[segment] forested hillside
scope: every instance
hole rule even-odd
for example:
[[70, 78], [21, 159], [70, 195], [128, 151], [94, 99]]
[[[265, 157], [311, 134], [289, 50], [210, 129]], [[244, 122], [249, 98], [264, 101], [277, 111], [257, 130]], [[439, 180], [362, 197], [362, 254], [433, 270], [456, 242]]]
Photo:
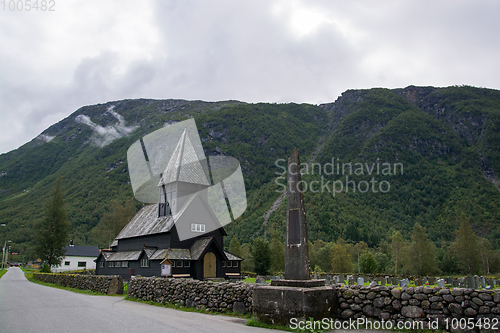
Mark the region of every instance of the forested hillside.
[[142, 204], [133, 200], [127, 169], [126, 152], [130, 145], [144, 135], [171, 123], [193, 117], [197, 124], [206, 155], [224, 154], [237, 158], [243, 167], [249, 207], [243, 216], [227, 227], [227, 245], [235, 234], [243, 245], [265, 234], [285, 242], [285, 199], [264, 225], [263, 217], [280, 195], [285, 181], [281, 178], [289, 153], [297, 145], [304, 163], [318, 150], [303, 178], [310, 187], [304, 192], [310, 241], [334, 242], [342, 238], [348, 245], [363, 242], [374, 249], [389, 243], [397, 230], [407, 242], [417, 223], [423, 227], [429, 238], [438, 248], [447, 247], [453, 242], [463, 214], [468, 219], [475, 234], [488, 240], [495, 249], [500, 248], [500, 191], [498, 185], [500, 170], [500, 91], [470, 87], [409, 87], [401, 89], [348, 90], [334, 102], [318, 106], [305, 104], [248, 104], [235, 101], [213, 102], [170, 100], [125, 100], [81, 108], [67, 118], [49, 128], [31, 142], [16, 150], [0, 156], [0, 222], [8, 225], [0, 230], [0, 240], [9, 238], [18, 252], [29, 256], [33, 241], [33, 227], [43, 216], [43, 205], [56, 177], [62, 176], [66, 194], [68, 216], [72, 226], [72, 237], [76, 244], [108, 245], [98, 236], [103, 224], [100, 220], [122, 204], [137, 210]]

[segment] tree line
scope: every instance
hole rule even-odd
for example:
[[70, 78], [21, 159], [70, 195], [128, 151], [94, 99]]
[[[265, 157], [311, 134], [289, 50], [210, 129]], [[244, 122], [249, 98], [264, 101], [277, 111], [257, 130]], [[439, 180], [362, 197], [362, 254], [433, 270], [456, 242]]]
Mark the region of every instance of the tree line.
[[[341, 273], [392, 274], [425, 276], [430, 275], [458, 275], [475, 274], [492, 275], [500, 272], [500, 250], [494, 250], [492, 245], [487, 239], [479, 237], [473, 231], [468, 217], [464, 213], [460, 217], [460, 226], [455, 232], [454, 242], [445, 243], [439, 248], [428, 238], [426, 230], [417, 222], [408, 238], [404, 238], [400, 231], [394, 230], [388, 240], [382, 240], [377, 247], [369, 247], [366, 242], [349, 243], [339, 237], [336, 242], [327, 242], [320, 240], [309, 242], [309, 256], [311, 271], [319, 273]], [[285, 260], [285, 246], [277, 232], [271, 231], [269, 241], [262, 238], [256, 238], [250, 243], [240, 244], [236, 235], [232, 238], [229, 247], [229, 251], [245, 259], [242, 263], [242, 270], [256, 273], [262, 275], [284, 272]]]

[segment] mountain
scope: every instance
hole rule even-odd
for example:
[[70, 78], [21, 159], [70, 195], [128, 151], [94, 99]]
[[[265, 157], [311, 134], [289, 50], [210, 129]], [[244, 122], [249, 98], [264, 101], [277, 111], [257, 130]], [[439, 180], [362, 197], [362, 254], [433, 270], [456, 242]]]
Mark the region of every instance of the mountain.
[[[442, 88], [411, 86], [403, 89], [390, 89], [347, 90], [335, 102], [321, 105], [297, 104], [252, 104], [235, 101], [213, 102], [174, 100], [124, 100], [80, 108], [69, 117], [52, 126], [30, 142], [16, 150], [0, 155], [0, 223], [8, 224], [2, 236], [11, 238], [18, 252], [28, 254], [33, 243], [33, 226], [43, 218], [43, 205], [57, 176], [61, 176], [66, 190], [67, 210], [72, 226], [72, 237], [77, 244], [97, 244], [91, 232], [105, 212], [110, 210], [112, 200], [123, 202], [132, 196], [125, 153], [130, 145], [143, 136], [163, 126], [192, 117], [196, 120], [206, 155], [227, 155], [239, 159], [244, 174], [249, 206], [243, 216], [226, 228], [230, 236], [237, 234], [240, 242], [248, 242], [254, 237], [275, 229], [284, 238], [286, 197], [273, 212], [269, 210], [282, 193], [284, 180], [280, 178], [291, 150], [296, 146], [300, 149], [302, 162], [312, 161], [302, 177], [309, 188], [304, 192], [310, 239], [331, 241], [341, 237], [353, 243], [362, 240], [375, 247], [395, 230], [400, 230], [407, 238], [416, 221], [426, 228], [430, 239], [438, 244], [453, 241], [462, 211], [470, 218], [474, 231], [500, 248], [500, 191], [498, 181], [500, 170], [500, 91], [466, 86]], [[136, 201], [136, 210], [142, 205]]]

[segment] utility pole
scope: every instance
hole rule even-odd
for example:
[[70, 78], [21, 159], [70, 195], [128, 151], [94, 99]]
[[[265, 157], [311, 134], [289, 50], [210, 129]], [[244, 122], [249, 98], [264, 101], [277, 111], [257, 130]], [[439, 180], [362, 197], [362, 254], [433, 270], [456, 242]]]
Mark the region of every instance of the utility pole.
[[5, 239], [4, 245], [2, 249], [2, 263], [1, 270], [5, 269], [4, 268], [5, 256], [6, 245], [7, 241]]

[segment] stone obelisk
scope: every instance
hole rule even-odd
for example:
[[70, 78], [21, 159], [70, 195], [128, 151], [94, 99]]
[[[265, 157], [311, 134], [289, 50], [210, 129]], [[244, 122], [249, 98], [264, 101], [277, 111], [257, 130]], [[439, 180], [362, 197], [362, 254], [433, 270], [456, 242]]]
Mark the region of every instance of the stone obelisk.
[[303, 196], [303, 191], [300, 162], [299, 150], [295, 147], [288, 161], [288, 180], [287, 216], [287, 235], [285, 255], [285, 280], [310, 280], [310, 270], [308, 254], [308, 246], [307, 227]]
[[310, 271], [308, 255], [308, 248], [307, 227], [304, 206], [300, 167], [299, 150], [295, 147], [288, 161], [287, 235], [285, 259], [285, 280], [272, 280], [270, 285], [258, 285], [253, 288], [253, 311], [254, 319], [270, 324], [289, 325], [294, 318], [303, 321], [310, 319], [319, 320], [326, 318], [332, 318], [336, 315], [337, 291], [331, 286], [325, 286], [325, 279], [310, 280]]

